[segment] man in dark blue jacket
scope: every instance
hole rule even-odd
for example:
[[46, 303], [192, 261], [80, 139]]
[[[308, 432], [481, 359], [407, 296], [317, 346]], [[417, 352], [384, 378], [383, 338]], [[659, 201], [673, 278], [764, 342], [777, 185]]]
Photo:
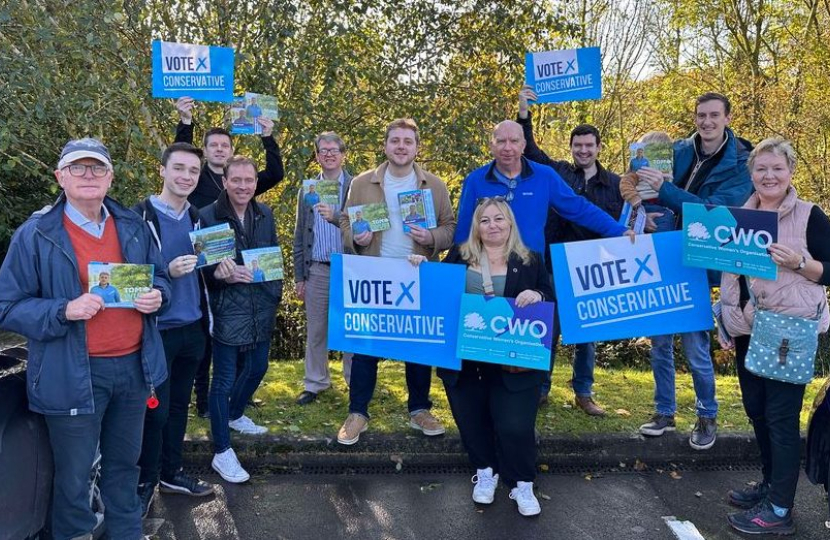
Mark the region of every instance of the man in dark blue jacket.
[[[528, 101], [536, 101], [537, 97], [530, 86], [526, 86], [519, 92], [519, 107], [517, 121], [522, 126], [526, 142], [524, 154], [528, 159], [552, 167], [577, 194], [583, 196], [615, 219], [619, 219], [624, 202], [619, 189], [620, 177], [604, 168], [597, 158], [602, 147], [600, 134], [597, 128], [588, 124], [581, 124], [572, 130], [570, 136], [570, 146], [573, 162], [553, 160], [537, 146], [533, 133], [531, 112], [528, 105]], [[593, 401], [592, 392], [595, 361], [595, 342], [576, 345], [573, 367], [572, 386], [575, 395], [574, 404], [588, 414], [594, 416], [603, 416], [606, 412]], [[601, 238], [598, 234], [564, 218], [550, 208], [545, 229], [546, 244], [570, 242]], [[549, 372], [543, 384], [539, 404], [546, 402], [551, 386], [551, 373]], [[560, 326], [557, 316], [554, 326], [553, 344], [558, 341]], [[554, 345], [551, 357], [551, 370], [553, 369], [556, 351]], [[549, 273], [553, 268], [548, 260]]]
[[[673, 182], [665, 181], [661, 172], [651, 167], [644, 167], [638, 170], [639, 178], [647, 182], [659, 195], [659, 203], [675, 214], [677, 226], [681, 224], [680, 216], [684, 202], [734, 206], [742, 206], [752, 192], [752, 185], [746, 162], [752, 147], [750, 143], [737, 137], [728, 127], [731, 120], [731, 103], [721, 94], [710, 92], [700, 96], [696, 101], [695, 122], [698, 131], [691, 137], [674, 143]], [[690, 447], [700, 450], [711, 448], [716, 440], [718, 404], [715, 397], [715, 384], [708, 331], [681, 334], [686, 357], [692, 373], [696, 397], [696, 410], [698, 418], [690, 437]], [[675, 369], [673, 354], [673, 335], [652, 337], [651, 361], [655, 380], [655, 397], [656, 413], [649, 422], [640, 427], [640, 433], [654, 437], [676, 429]], [[720, 285], [719, 272], [709, 272], [710, 286]]]
[[[64, 191], [50, 210], [34, 215], [16, 231], [0, 272], [0, 328], [27, 336], [29, 349], [27, 384], [31, 410], [45, 415], [55, 464], [52, 533], [57, 539], [87, 537], [98, 523], [89, 503], [89, 476], [100, 440], [103, 474], [100, 485], [106, 510], [107, 529], [112, 538], [135, 540], [142, 537], [140, 504], [136, 492], [143, 423], [147, 402], [167, 377], [163, 350], [154, 315], [169, 302], [170, 286], [159, 252], [145, 223], [134, 213], [106, 196], [114, 175], [108, 149], [94, 138], [70, 141], [63, 149], [55, 175]], [[154, 265], [153, 289], [135, 298], [135, 309], [104, 308], [102, 297], [89, 293], [89, 262], [148, 264]]]

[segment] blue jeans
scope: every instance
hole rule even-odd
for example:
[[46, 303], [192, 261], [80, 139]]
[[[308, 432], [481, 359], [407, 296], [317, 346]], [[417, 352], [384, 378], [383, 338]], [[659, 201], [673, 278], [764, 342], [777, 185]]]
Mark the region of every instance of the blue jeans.
[[[351, 376], [349, 391], [349, 413], [357, 413], [369, 419], [368, 407], [373, 395], [377, 381], [377, 373], [379, 358], [361, 354], [355, 354], [352, 359]], [[405, 373], [408, 392], [408, 409], [411, 414], [423, 410], [429, 410], [432, 404], [429, 398], [429, 393], [431, 384], [432, 368], [428, 366], [405, 362]]]
[[[596, 344], [592, 342], [577, 344], [573, 364], [572, 385], [575, 395], [582, 397], [591, 397], [594, 379], [595, 355]], [[561, 332], [561, 328], [558, 313], [554, 314], [554, 325], [551, 346], [551, 357], [550, 368], [543, 378], [540, 392], [543, 397], [548, 395], [552, 385], [552, 372], [554, 368], [557, 346]]]
[[644, 203], [643, 206], [644, 210], [648, 213], [661, 213], [662, 215], [654, 218], [654, 222], [657, 228], [654, 232], [664, 232], [676, 230], [677, 226], [676, 227], [677, 216], [672, 210], [662, 205], [649, 203]]
[[[680, 334], [686, 358], [692, 375], [696, 397], [696, 410], [698, 417], [713, 418], [717, 417], [718, 405], [715, 396], [715, 381], [713, 365], [710, 355], [709, 331], [699, 331]], [[655, 383], [654, 399], [657, 413], [670, 416], [676, 413], [675, 367], [673, 353], [673, 335], [652, 336], [651, 362]]]
[[55, 470], [53, 496], [52, 530], [55, 540], [65, 540], [91, 533], [96, 524], [96, 518], [90, 506], [90, 473], [99, 441], [102, 455], [100, 489], [106, 512], [107, 531], [111, 538], [133, 540], [142, 539], [141, 508], [136, 489], [139, 477], [138, 461], [141, 449], [143, 425], [149, 391], [145, 381], [139, 351], [122, 357], [100, 358], [89, 358], [95, 413], [72, 416], [45, 415], [54, 458]]
[[[222, 453], [231, 447], [229, 421], [238, 419], [243, 416], [246, 405], [257, 389], [267, 370], [270, 342], [266, 340], [256, 343], [246, 350], [240, 351], [241, 347], [224, 344], [214, 339], [212, 343], [213, 347], [213, 376], [210, 387], [209, 400], [211, 431], [215, 453]], [[240, 353], [244, 358], [244, 366], [241, 374], [236, 377], [237, 358]]]

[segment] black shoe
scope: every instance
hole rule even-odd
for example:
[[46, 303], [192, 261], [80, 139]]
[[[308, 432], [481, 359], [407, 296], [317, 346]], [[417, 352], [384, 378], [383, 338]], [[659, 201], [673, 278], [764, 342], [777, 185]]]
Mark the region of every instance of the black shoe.
[[299, 405], [306, 405], [311, 403], [316, 400], [318, 396], [317, 393], [311, 392], [306, 390], [301, 393], [296, 400], [295, 403]]
[[162, 493], [171, 493], [182, 494], [197, 497], [207, 496], [214, 492], [213, 486], [197, 478], [189, 476], [181, 469], [171, 478], [161, 479], [159, 489]]
[[689, 441], [690, 446], [696, 450], [708, 450], [715, 444], [717, 429], [717, 423], [715, 418], [699, 417], [691, 433]]
[[776, 515], [771, 504], [765, 500], [749, 510], [728, 515], [727, 518], [730, 525], [735, 529], [746, 534], [758, 535], [763, 534], [790, 535], [795, 534], [795, 526], [792, 517], [792, 510], [788, 511], [787, 516], [781, 517]]
[[658, 413], [653, 416], [649, 422], [640, 426], [639, 431], [641, 434], [654, 437], [663, 435], [667, 431], [676, 431], [676, 425], [674, 416], [663, 415]]
[[209, 418], [209, 409], [207, 404], [198, 404], [197, 402], [196, 409], [196, 413], [198, 417], [203, 418]]
[[769, 485], [764, 482], [759, 483], [751, 483], [746, 487], [739, 490], [729, 490], [727, 496], [728, 502], [734, 506], [745, 509], [751, 509], [765, 499], [769, 489]]
[[148, 516], [152, 502], [154, 498], [156, 485], [154, 482], [147, 482], [138, 484], [137, 492], [141, 503], [141, 512], [142, 520]]

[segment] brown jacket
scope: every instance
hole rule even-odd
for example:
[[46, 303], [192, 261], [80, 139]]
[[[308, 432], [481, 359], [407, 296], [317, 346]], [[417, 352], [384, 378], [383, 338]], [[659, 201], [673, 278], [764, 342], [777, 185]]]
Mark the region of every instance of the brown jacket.
[[[747, 278], [748, 285], [762, 308], [783, 314], [807, 318], [815, 317], [818, 306], [822, 308], [819, 327], [819, 332], [826, 332], [830, 323], [824, 286], [809, 280], [798, 272], [779, 266], [777, 280], [773, 281], [759, 278]], [[812, 258], [807, 250], [806, 229], [813, 204], [798, 199], [795, 189], [791, 187], [778, 210], [778, 242], [785, 245], [802, 254], [808, 259]], [[722, 276], [721, 290], [722, 316], [727, 331], [732, 336], [750, 335], [752, 330], [755, 308], [752, 302], [748, 302], [742, 309], [740, 305], [740, 287], [737, 275], [725, 272]], [[754, 193], [743, 207], [757, 210], [759, 206], [758, 194]]]
[[[456, 220], [445, 184], [436, 176], [425, 171], [415, 163], [414, 169], [419, 189], [431, 189], [436, 218], [438, 223], [438, 227], [430, 230], [434, 239], [434, 245], [427, 247], [413, 241], [413, 253], [425, 256], [429, 259], [435, 261], [440, 253], [451, 246], [456, 226]], [[383, 189], [383, 181], [389, 162], [385, 162], [376, 169], [363, 172], [352, 180], [344, 208], [373, 203], [385, 203], [385, 195]], [[354, 243], [348, 213], [345, 211], [341, 213], [340, 226], [343, 239], [344, 252], [361, 255], [380, 256], [383, 232], [374, 233], [370, 244], [364, 247]]]

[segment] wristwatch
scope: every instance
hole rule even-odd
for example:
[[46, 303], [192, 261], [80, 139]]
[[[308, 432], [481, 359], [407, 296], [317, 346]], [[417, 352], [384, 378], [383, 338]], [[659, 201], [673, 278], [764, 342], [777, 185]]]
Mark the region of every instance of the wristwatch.
[[799, 263], [795, 271], [799, 271], [803, 270], [806, 266], [806, 257], [802, 255], [802, 259]]

